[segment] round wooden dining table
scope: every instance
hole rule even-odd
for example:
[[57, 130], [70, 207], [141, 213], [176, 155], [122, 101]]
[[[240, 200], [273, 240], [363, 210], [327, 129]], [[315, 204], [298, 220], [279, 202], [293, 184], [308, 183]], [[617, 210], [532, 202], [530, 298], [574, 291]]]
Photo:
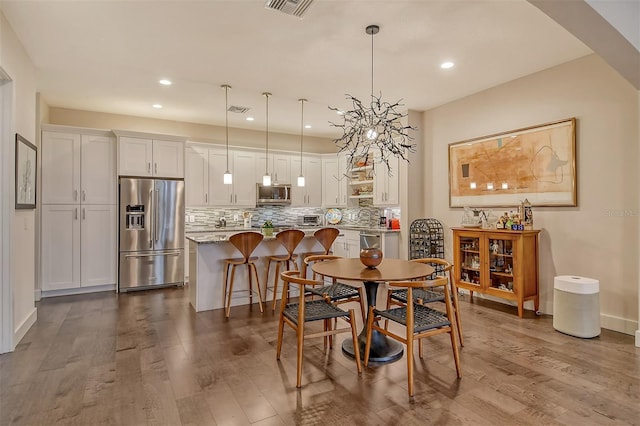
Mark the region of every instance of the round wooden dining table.
[[[376, 306], [377, 291], [379, 284], [388, 281], [398, 281], [407, 280], [429, 276], [434, 272], [434, 268], [426, 264], [398, 259], [385, 259], [375, 268], [371, 269], [366, 267], [361, 263], [359, 258], [342, 258], [333, 260], [316, 263], [312, 265], [312, 270], [319, 275], [339, 279], [357, 281], [362, 281], [365, 287], [368, 306]], [[370, 361], [379, 363], [392, 362], [402, 357], [403, 351], [403, 345], [393, 340], [388, 339], [380, 332], [373, 330], [370, 353]], [[360, 356], [364, 359], [364, 352], [366, 341], [366, 325], [367, 321], [365, 318], [365, 326], [359, 335]], [[355, 353], [352, 340], [345, 339], [342, 346], [343, 352], [353, 357]]]

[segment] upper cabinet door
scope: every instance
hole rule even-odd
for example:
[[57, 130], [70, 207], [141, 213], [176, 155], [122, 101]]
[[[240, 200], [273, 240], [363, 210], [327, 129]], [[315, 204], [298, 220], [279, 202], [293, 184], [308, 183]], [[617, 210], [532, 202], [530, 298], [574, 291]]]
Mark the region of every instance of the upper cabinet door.
[[324, 207], [336, 207], [341, 205], [340, 200], [339, 181], [337, 180], [338, 172], [338, 157], [332, 157], [330, 158], [323, 158], [322, 162], [323, 168], [322, 203]]
[[[252, 170], [256, 170], [255, 153], [247, 151], [233, 151], [233, 197], [232, 204], [238, 206], [255, 207], [256, 203], [256, 189], [255, 176]], [[222, 172], [219, 177], [222, 181]]]
[[291, 156], [287, 154], [274, 154], [273, 159], [273, 177], [276, 183], [281, 184], [290, 184], [296, 180], [292, 179], [291, 170]]
[[80, 194], [81, 202], [85, 204], [116, 204], [116, 192], [115, 141], [114, 137], [93, 135], [82, 135], [81, 140], [81, 192]]
[[153, 140], [153, 169], [152, 174], [157, 177], [178, 178], [184, 178], [184, 142], [157, 140]]
[[305, 161], [305, 183], [307, 190], [307, 201], [306, 205], [312, 207], [320, 207], [322, 204], [322, 166], [321, 159], [316, 157], [308, 157]]
[[80, 135], [54, 132], [42, 131], [42, 204], [75, 204], [80, 202]]
[[[225, 185], [223, 182], [223, 176], [227, 166], [227, 159], [226, 150], [222, 149], [208, 149], [208, 192], [209, 196], [205, 200], [208, 205], [217, 206], [227, 206], [232, 204], [232, 185]], [[238, 176], [232, 172], [234, 185], [237, 180]], [[244, 172], [252, 177], [254, 175], [246, 171]]]
[[208, 203], [208, 148], [188, 147], [186, 150], [185, 189], [186, 207], [198, 206], [206, 206]]
[[128, 176], [152, 176], [153, 144], [151, 139], [120, 136], [119, 141], [119, 175]]

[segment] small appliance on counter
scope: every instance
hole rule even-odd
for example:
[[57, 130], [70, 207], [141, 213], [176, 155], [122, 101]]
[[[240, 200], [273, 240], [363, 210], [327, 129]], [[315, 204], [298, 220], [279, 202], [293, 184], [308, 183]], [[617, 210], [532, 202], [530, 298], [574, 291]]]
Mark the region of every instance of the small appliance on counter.
[[301, 226], [308, 226], [312, 227], [316, 226], [320, 226], [322, 225], [321, 216], [319, 215], [304, 215], [298, 219], [298, 225]]
[[179, 285], [184, 284], [184, 234], [185, 224], [184, 181], [141, 178], [119, 178], [119, 218], [120, 236], [119, 241], [118, 288], [120, 292], [147, 289], [158, 286]]

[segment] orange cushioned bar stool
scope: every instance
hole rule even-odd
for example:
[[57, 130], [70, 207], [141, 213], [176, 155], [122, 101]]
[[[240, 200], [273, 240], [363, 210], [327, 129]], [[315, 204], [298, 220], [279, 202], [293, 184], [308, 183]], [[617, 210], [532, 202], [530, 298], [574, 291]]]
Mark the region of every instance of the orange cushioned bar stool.
[[[223, 298], [225, 301], [225, 317], [229, 318], [234, 283], [235, 269], [239, 265], [247, 265], [249, 289], [239, 290], [239, 292], [249, 292], [249, 301], [253, 305], [253, 293], [258, 295], [260, 311], [263, 312], [263, 303], [255, 261], [258, 257], [251, 257], [251, 254], [264, 238], [261, 233], [253, 232], [242, 232], [229, 237], [229, 242], [240, 252], [243, 257], [241, 258], [225, 259], [224, 278], [224, 289]], [[252, 275], [252, 271], [255, 276], [256, 284], [256, 290], [253, 290]], [[231, 270], [231, 275], [229, 280], [229, 270]]]
[[[289, 270], [292, 263], [294, 270], [298, 271], [297, 260], [297, 255], [293, 253], [304, 237], [305, 233], [299, 230], [291, 229], [278, 232], [275, 237], [284, 247], [287, 253], [284, 255], [277, 255], [267, 256], [267, 265], [265, 279], [266, 286], [265, 293], [265, 300], [267, 297], [267, 291], [273, 291], [272, 306], [272, 310], [275, 311], [278, 282], [280, 278], [280, 268], [283, 263], [286, 270]], [[270, 267], [272, 262], [276, 262], [276, 267], [273, 286], [269, 286], [268, 282]]]
[[[310, 252], [304, 254], [303, 259], [307, 258], [308, 256], [319, 255], [327, 255], [331, 254], [331, 247], [335, 240], [339, 236], [340, 231], [336, 228], [326, 227], [328, 228], [322, 228], [314, 232], [314, 236], [323, 247], [324, 251]], [[303, 262], [302, 268], [302, 277], [306, 279], [307, 263]], [[315, 272], [313, 278], [315, 280]]]

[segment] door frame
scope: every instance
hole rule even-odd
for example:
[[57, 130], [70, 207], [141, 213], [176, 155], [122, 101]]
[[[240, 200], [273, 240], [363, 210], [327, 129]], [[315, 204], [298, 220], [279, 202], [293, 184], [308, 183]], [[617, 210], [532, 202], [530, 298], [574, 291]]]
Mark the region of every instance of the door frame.
[[14, 166], [13, 161], [15, 153], [13, 115], [14, 83], [6, 72], [0, 66], [0, 128], [2, 132], [0, 136], [0, 189], [3, 194], [10, 194], [10, 197], [2, 197], [0, 204], [0, 343], [0, 353], [11, 352], [14, 348], [13, 290], [11, 282], [12, 273], [11, 266], [11, 232], [13, 219], [14, 187]]

